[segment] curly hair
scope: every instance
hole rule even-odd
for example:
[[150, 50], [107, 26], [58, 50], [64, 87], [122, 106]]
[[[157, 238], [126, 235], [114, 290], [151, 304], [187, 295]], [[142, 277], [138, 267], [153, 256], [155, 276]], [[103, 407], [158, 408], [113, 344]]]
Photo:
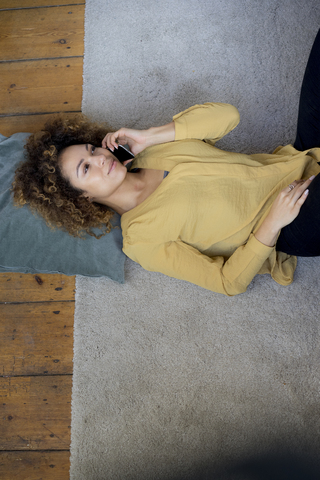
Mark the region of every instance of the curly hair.
[[[25, 146], [27, 153], [27, 160], [16, 169], [13, 187], [14, 205], [21, 206], [28, 204], [32, 211], [40, 214], [51, 228], [59, 227], [75, 237], [83, 237], [85, 232], [99, 238], [112, 229], [111, 219], [114, 213], [106, 206], [90, 202], [82, 195], [83, 191], [72, 187], [62, 175], [59, 156], [64, 149], [72, 145], [86, 144], [99, 145], [107, 132], [107, 127], [93, 123], [80, 113], [71, 119], [66, 119], [59, 115], [45, 125], [44, 130], [31, 135]], [[101, 232], [98, 236], [92, 229], [99, 228]]]

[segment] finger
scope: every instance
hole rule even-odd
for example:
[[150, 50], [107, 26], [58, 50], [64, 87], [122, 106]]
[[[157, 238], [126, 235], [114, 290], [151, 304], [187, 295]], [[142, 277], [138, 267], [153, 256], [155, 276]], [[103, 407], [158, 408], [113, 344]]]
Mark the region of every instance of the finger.
[[114, 132], [108, 137], [107, 144], [108, 147], [113, 153], [114, 149], [118, 149], [118, 141], [117, 139], [119, 134], [118, 132]]
[[306, 189], [298, 199], [296, 202], [296, 206], [299, 206], [299, 211], [300, 209], [300, 207], [303, 205], [307, 198], [309, 194], [309, 189]]
[[110, 140], [111, 136], [112, 138], [113, 132], [109, 132], [104, 138], [102, 142], [102, 147], [105, 148], [110, 148], [111, 145]]
[[310, 178], [305, 181], [302, 182], [297, 188], [295, 193], [301, 195], [309, 186], [315, 177], [313, 174]]
[[285, 190], [289, 193], [294, 190], [294, 188], [302, 181], [300, 180], [293, 180], [295, 181], [291, 182]]
[[102, 143], [102, 147], [105, 148], [107, 147], [107, 139], [109, 134], [108, 134], [103, 138]]
[[302, 179], [293, 181], [287, 188], [288, 188], [287, 192], [288, 194], [292, 193], [291, 197], [297, 196], [298, 193], [300, 194], [298, 196], [300, 196], [305, 189], [309, 186], [311, 182], [315, 177], [313, 174], [308, 180], [304, 180]]
[[109, 139], [109, 146], [113, 151], [115, 147], [116, 149], [117, 143], [116, 141], [117, 137], [117, 132], [116, 132], [112, 134]]

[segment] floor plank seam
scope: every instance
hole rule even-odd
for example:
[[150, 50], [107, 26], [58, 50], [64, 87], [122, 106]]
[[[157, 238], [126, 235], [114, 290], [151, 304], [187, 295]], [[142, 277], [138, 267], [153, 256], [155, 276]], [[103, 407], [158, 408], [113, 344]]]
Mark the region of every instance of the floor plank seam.
[[75, 300], [44, 300], [42, 301], [26, 301], [16, 302], [4, 301], [0, 301], [0, 305], [14, 305], [31, 304], [50, 303], [75, 303]]
[[21, 450], [14, 449], [16, 450], [0, 450], [0, 454], [3, 453], [23, 452], [32, 452], [39, 453], [64, 452], [70, 452], [70, 449], [51, 449], [35, 450], [33, 449], [29, 450], [27, 449]]
[[68, 4], [52, 5], [44, 6], [24, 7], [20, 7], [6, 8], [0, 9], [0, 12], [5, 11], [9, 11], [26, 10], [37, 9], [52, 8], [63, 7], [76, 6], [85, 5], [85, 2], [80, 2], [82, 3], [72, 3]]
[[55, 373], [47, 374], [40, 373], [38, 374], [34, 374], [16, 375], [0, 375], [0, 378], [16, 378], [35, 377], [46, 377], [46, 378], [50, 377], [54, 377], [61, 376], [59, 377], [66, 376], [73, 376], [73, 373], [61, 373], [53, 374]]
[[83, 55], [75, 55], [71, 56], [49, 57], [33, 58], [15, 59], [4, 60], [0, 60], [0, 64], [10, 63], [29, 62], [34, 62], [48, 60], [64, 60], [76, 58], [82, 58], [85, 56]]
[[57, 114], [64, 113], [62, 114], [71, 113], [81, 113], [81, 110], [73, 110], [69, 111], [63, 111], [45, 112], [36, 112], [26, 113], [8, 114], [0, 114], [0, 118], [10, 117], [27, 116], [47, 115], [52, 114]]

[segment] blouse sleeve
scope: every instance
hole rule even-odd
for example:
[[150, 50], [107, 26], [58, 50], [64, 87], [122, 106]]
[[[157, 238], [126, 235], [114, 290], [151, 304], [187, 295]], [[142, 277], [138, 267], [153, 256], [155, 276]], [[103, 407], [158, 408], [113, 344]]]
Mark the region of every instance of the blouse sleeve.
[[245, 292], [247, 287], [270, 255], [274, 247], [268, 247], [257, 240], [252, 233], [246, 244], [238, 248], [229, 259], [225, 260], [221, 255], [212, 258], [202, 254], [196, 249], [180, 240], [157, 245], [143, 244], [134, 245], [124, 244], [124, 253], [137, 262], [146, 270], [160, 272], [166, 275], [193, 283], [209, 290], [231, 296]]
[[206, 103], [201, 105], [196, 105], [174, 116], [173, 120], [175, 124], [175, 140], [196, 139], [205, 140], [212, 144], [216, 142], [236, 127], [241, 119], [237, 108], [229, 104], [219, 103]]

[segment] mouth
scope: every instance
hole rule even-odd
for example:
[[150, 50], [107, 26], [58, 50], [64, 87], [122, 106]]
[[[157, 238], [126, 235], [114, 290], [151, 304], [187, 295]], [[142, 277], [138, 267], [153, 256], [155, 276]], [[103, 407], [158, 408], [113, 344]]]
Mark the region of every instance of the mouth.
[[114, 160], [112, 160], [110, 166], [108, 173], [109, 175], [113, 169], [114, 171], [114, 169], [116, 165], [116, 161]]

